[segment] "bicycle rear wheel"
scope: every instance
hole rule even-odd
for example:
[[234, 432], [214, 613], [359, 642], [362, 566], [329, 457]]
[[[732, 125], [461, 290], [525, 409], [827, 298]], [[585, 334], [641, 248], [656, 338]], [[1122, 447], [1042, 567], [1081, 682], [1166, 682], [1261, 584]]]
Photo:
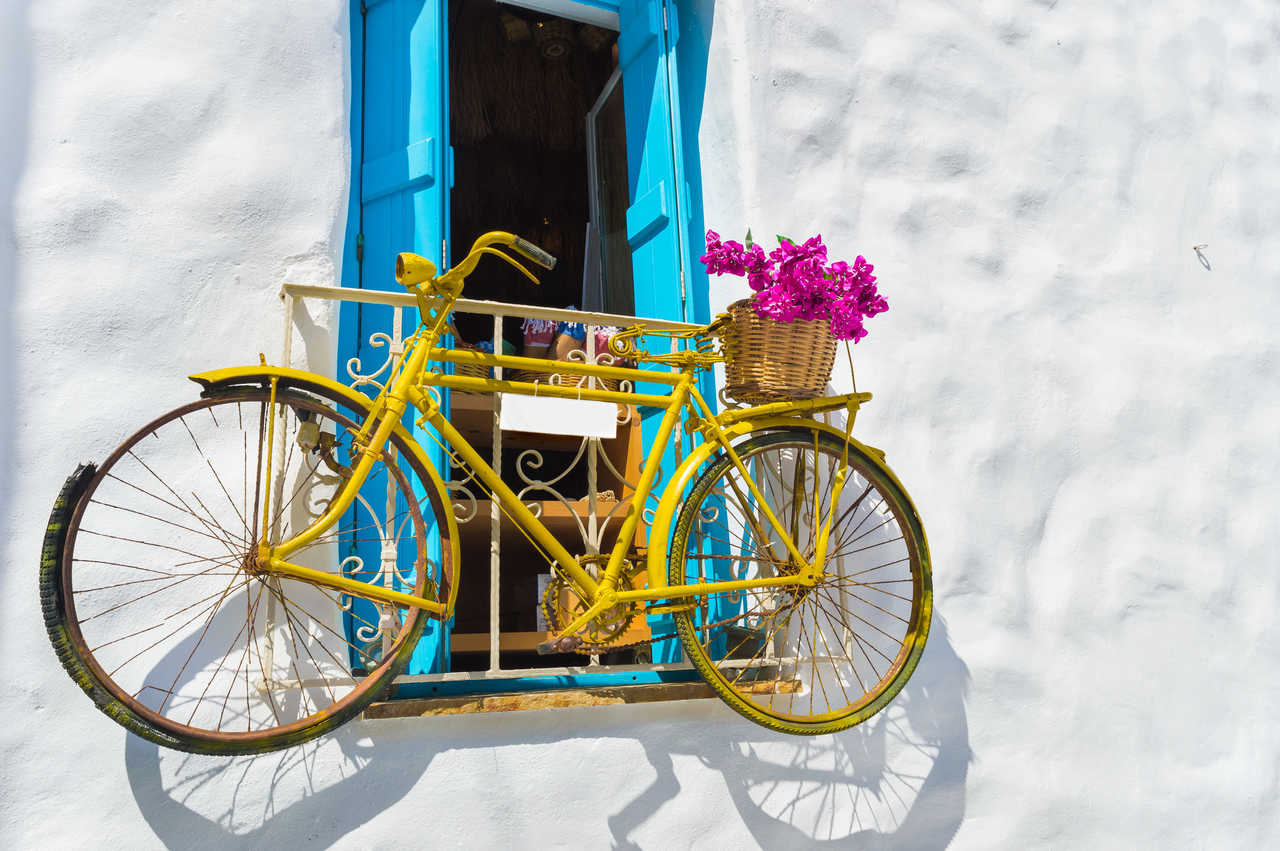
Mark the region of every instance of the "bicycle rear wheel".
[[[260, 753], [306, 741], [347, 721], [387, 688], [412, 652], [429, 616], [420, 609], [400, 610], [288, 577], [264, 575], [255, 568], [258, 542], [287, 540], [314, 522], [350, 475], [352, 440], [366, 412], [343, 400], [281, 389], [273, 406], [267, 390], [239, 389], [194, 402], [161, 416], [118, 447], [99, 468], [85, 468], [68, 483], [51, 520], [42, 567], [41, 592], [49, 635], [65, 667], [103, 711], [138, 735], [184, 751], [230, 754]], [[454, 580], [443, 497], [427, 484], [425, 496], [415, 494], [415, 482], [430, 482], [399, 438], [394, 437], [341, 523], [289, 558], [296, 563], [422, 595]], [[428, 535], [440, 536], [439, 559], [428, 559]], [[275, 446], [268, 447], [273, 419]], [[269, 509], [263, 514], [270, 480]]]
[[[696, 609], [675, 614], [679, 636], [693, 665], [732, 708], [758, 724], [787, 733], [812, 735], [846, 729], [874, 715], [898, 693], [913, 671], [925, 646], [931, 615], [931, 582], [927, 547], [921, 524], [909, 500], [884, 465], [850, 443], [848, 450], [848, 477], [837, 505], [830, 505], [832, 482], [845, 454], [845, 441], [816, 423], [752, 435], [734, 447], [752, 480], [805, 559], [814, 558], [818, 530], [831, 524], [824, 577], [816, 586], [743, 590], [702, 595]], [[723, 453], [712, 459], [681, 507], [669, 557], [669, 584], [677, 585], [794, 575], [801, 570], [768, 522], [737, 466]]]

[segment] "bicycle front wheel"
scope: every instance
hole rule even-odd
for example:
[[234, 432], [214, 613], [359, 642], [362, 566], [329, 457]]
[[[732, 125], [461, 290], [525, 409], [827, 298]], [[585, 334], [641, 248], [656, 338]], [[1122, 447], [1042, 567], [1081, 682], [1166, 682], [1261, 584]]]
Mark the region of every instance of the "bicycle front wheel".
[[[46, 539], [41, 588], [48, 631], [65, 667], [103, 711], [133, 732], [167, 746], [194, 752], [240, 754], [271, 750], [306, 741], [348, 720], [389, 686], [412, 652], [429, 615], [418, 609], [400, 610], [289, 577], [263, 574], [256, 566], [259, 543], [289, 540], [319, 517], [351, 476], [352, 441], [366, 412], [343, 400], [281, 389], [273, 399], [267, 390], [243, 389], [202, 399], [158, 417], [115, 450], [102, 465], [69, 482]], [[341, 522], [290, 558], [291, 562], [420, 595], [453, 579], [449, 541], [441, 541], [439, 562], [428, 558], [428, 534], [447, 536], [443, 499], [428, 486], [426, 498], [414, 493], [415, 458], [394, 437]]]
[[671, 586], [794, 575], [801, 571], [748, 485], [750, 481], [806, 561], [815, 558], [819, 531], [830, 528], [823, 578], [815, 586], [749, 589], [701, 595], [696, 609], [675, 614], [679, 637], [693, 665], [731, 707], [756, 723], [785, 733], [814, 735], [846, 729], [874, 715], [900, 691], [917, 664], [925, 644], [931, 616], [931, 582], [927, 547], [921, 524], [908, 498], [881, 462], [849, 444], [847, 479], [836, 505], [831, 504], [832, 483], [847, 454], [844, 440], [817, 423], [755, 434], [735, 446], [746, 475], [722, 452], [693, 485], [679, 515], [668, 562]]

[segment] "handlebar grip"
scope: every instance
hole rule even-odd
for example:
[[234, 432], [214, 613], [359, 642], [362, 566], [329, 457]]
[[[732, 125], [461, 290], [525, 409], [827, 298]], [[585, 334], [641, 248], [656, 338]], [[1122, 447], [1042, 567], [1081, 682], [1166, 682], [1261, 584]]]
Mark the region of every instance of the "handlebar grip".
[[512, 249], [522, 256], [534, 263], [548, 270], [553, 269], [557, 262], [556, 258], [532, 243], [516, 236], [511, 245]]

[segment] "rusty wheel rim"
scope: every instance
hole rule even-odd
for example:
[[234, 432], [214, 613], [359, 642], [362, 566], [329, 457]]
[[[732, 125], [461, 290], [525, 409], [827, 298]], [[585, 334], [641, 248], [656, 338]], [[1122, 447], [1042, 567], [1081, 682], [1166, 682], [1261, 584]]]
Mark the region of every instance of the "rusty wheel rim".
[[[157, 418], [122, 444], [100, 468], [73, 512], [61, 569], [69, 637], [97, 681], [128, 709], [151, 724], [180, 737], [230, 745], [296, 736], [367, 700], [385, 684], [425, 614], [415, 609], [379, 623], [358, 611], [363, 601], [300, 581], [263, 577], [252, 562], [262, 522], [255, 519], [263, 476], [269, 394], [253, 391], [197, 401]], [[276, 401], [278, 446], [284, 469], [266, 532], [275, 541], [295, 533], [332, 495], [342, 480], [333, 455], [359, 426], [353, 419], [307, 396], [283, 394]], [[408, 477], [390, 450], [361, 492], [354, 515], [294, 557], [319, 569], [367, 576], [363, 563], [332, 559], [345, 546], [365, 547], [371, 534], [394, 548], [394, 563], [379, 563], [379, 570], [400, 570], [397, 587], [421, 595], [431, 570], [420, 568], [407, 577], [400, 566], [426, 564], [425, 523]], [[311, 452], [296, 438], [308, 421], [330, 437], [327, 447]], [[390, 481], [395, 508], [366, 492]], [[190, 445], [188, 470], [175, 444]]]

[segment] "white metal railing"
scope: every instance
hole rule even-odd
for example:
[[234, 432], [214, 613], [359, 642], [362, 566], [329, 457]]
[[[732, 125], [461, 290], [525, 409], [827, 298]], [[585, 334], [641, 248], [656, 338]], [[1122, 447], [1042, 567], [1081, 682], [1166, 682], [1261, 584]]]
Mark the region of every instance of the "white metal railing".
[[[570, 450], [573, 459], [558, 472], [545, 469], [545, 456], [538, 448], [525, 448], [516, 455], [512, 469], [520, 484], [515, 490], [536, 515], [549, 505], [573, 521], [578, 540], [565, 542], [567, 549], [589, 555], [601, 553], [609, 532], [619, 527], [635, 485], [598, 437], [584, 437]], [[689, 664], [604, 666], [593, 656], [587, 666], [544, 668], [501, 668], [502, 511], [496, 502], [488, 501], [489, 587], [488, 670], [405, 676], [399, 679], [410, 682], [503, 678], [591, 673], [685, 669]], [[641, 321], [654, 330], [692, 330], [699, 326], [663, 320], [475, 300], [458, 300], [455, 313], [491, 316], [493, 350], [502, 351], [504, 320], [510, 317], [581, 323], [586, 327], [586, 341], [578, 359], [593, 363], [612, 363], [613, 355], [597, 350], [595, 328], [628, 325]], [[280, 293], [284, 304], [284, 365], [291, 367], [293, 335], [299, 301], [305, 299], [361, 303], [413, 309], [416, 327], [416, 299], [407, 293], [285, 283]], [[386, 359], [371, 370], [354, 357], [345, 365], [346, 375], [338, 377], [354, 386], [371, 385], [380, 388], [404, 354], [404, 310], [394, 310], [390, 329], [373, 332], [368, 341], [373, 348], [386, 348]], [[467, 401], [471, 411], [492, 418], [490, 465], [501, 475], [504, 467], [503, 433], [500, 427], [501, 396], [453, 396], [456, 417]], [[460, 530], [474, 522], [482, 523], [481, 500], [470, 486], [476, 481], [467, 469], [445, 472]], [[585, 472], [586, 491], [581, 499], [564, 492], [560, 483], [580, 465]], [[620, 406], [619, 424], [626, 432], [637, 427], [635, 408]], [[682, 457], [681, 430], [675, 430], [676, 463]], [[650, 497], [655, 505], [661, 490], [661, 472]], [[381, 629], [394, 630], [396, 618], [383, 617]], [[381, 578], [387, 585], [395, 580], [394, 565]], [[602, 475], [617, 488], [600, 489]], [[638, 452], [638, 435], [629, 452]], [[556, 384], [558, 376], [548, 375], [546, 381]], [[502, 378], [501, 368], [495, 368], [496, 377]], [[619, 389], [632, 390], [628, 381]], [[458, 578], [466, 585], [465, 573]]]

